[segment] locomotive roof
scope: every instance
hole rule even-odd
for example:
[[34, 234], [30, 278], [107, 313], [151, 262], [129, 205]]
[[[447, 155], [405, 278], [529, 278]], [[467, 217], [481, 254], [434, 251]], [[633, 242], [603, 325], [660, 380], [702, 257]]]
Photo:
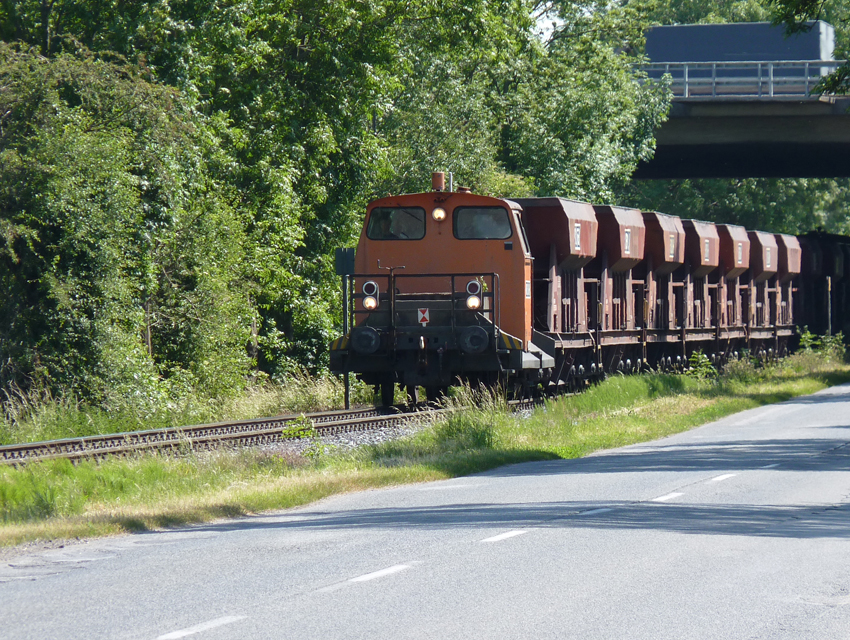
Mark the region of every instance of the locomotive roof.
[[516, 202], [507, 199], [477, 194], [471, 192], [461, 191], [434, 191], [430, 192], [424, 192], [394, 195], [390, 195], [370, 201], [367, 206], [368, 210], [378, 206], [392, 206], [395, 204], [403, 203], [406, 207], [419, 201], [427, 200], [430, 196], [435, 201], [447, 202], [454, 196], [468, 198], [472, 198], [495, 205], [497, 203], [510, 208], [521, 208]]

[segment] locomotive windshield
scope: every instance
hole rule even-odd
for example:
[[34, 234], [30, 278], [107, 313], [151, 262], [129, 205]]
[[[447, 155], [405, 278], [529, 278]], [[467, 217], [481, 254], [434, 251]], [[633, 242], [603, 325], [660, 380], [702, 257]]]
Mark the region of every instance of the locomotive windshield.
[[457, 239], [505, 239], [511, 237], [512, 230], [508, 212], [504, 207], [457, 207], [454, 211], [453, 220], [454, 234]]
[[372, 210], [367, 229], [367, 238], [374, 240], [418, 240], [423, 238], [425, 234], [425, 209], [417, 207], [377, 207]]

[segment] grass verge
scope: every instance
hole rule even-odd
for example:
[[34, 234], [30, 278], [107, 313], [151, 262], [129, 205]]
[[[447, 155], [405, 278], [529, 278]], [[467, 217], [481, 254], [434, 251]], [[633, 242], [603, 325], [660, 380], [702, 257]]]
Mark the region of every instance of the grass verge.
[[[463, 475], [515, 462], [579, 457], [596, 450], [659, 438], [697, 426], [735, 412], [814, 392], [834, 384], [850, 381], [850, 367], [820, 354], [800, 353], [772, 367], [758, 368], [749, 363], [736, 363], [720, 378], [661, 375], [614, 377], [577, 396], [558, 399], [525, 417], [507, 413], [504, 401], [492, 394], [477, 398], [478, 408], [459, 410], [409, 438], [346, 452], [312, 447], [307, 455], [277, 454], [248, 450], [190, 454], [178, 458], [154, 455], [76, 464], [53, 460], [20, 468], [0, 468], [0, 545], [12, 545], [28, 541], [97, 536], [167, 527], [296, 506], [338, 493]], [[459, 405], [470, 400], [462, 394], [451, 401]]]

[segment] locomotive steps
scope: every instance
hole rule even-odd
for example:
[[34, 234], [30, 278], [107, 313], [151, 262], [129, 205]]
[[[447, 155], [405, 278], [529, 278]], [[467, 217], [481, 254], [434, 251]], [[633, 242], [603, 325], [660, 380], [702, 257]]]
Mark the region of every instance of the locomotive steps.
[[324, 444], [323, 438], [309, 438], [311, 446], [298, 452], [279, 444], [258, 448], [188, 452], [181, 456], [151, 455], [79, 461], [76, 465], [61, 459], [0, 468], [0, 513], [0, 544], [139, 531], [296, 506], [339, 492], [453, 477], [512, 463], [532, 460], [580, 457], [598, 450], [659, 438], [750, 408], [787, 399], [850, 380], [850, 368], [827, 354], [799, 353], [774, 366], [759, 370], [746, 363], [735, 364], [718, 380], [666, 375], [616, 376], [580, 395], [549, 401], [544, 408], [517, 414], [507, 411], [503, 401], [489, 397], [477, 408], [449, 412], [411, 437], [349, 449]]

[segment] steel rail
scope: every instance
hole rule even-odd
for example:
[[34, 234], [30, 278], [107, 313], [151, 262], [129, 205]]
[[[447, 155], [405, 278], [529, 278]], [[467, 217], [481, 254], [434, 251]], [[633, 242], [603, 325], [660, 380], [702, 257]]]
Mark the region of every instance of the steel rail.
[[287, 430], [302, 423], [318, 430], [329, 427], [329, 432], [342, 430], [341, 423], [379, 417], [385, 415], [375, 408], [345, 411], [312, 413], [299, 415], [285, 415], [267, 418], [138, 431], [0, 446], [0, 463], [17, 464], [38, 460], [60, 458], [77, 459], [151, 449], [176, 448], [205, 443], [235, 441], [241, 438], [249, 441], [252, 437], [269, 439], [271, 434], [277, 432], [283, 438]]
[[[31, 462], [55, 459], [81, 460], [127, 455], [146, 451], [171, 450], [176, 452], [213, 449], [222, 446], [255, 446], [314, 436], [318, 437], [398, 426], [447, 413], [451, 409], [437, 408], [419, 409], [406, 412], [370, 408], [344, 411], [324, 412], [178, 427], [0, 446], [0, 464], [21, 465]], [[541, 400], [528, 400], [508, 403], [512, 410], [529, 409], [540, 404]]]

